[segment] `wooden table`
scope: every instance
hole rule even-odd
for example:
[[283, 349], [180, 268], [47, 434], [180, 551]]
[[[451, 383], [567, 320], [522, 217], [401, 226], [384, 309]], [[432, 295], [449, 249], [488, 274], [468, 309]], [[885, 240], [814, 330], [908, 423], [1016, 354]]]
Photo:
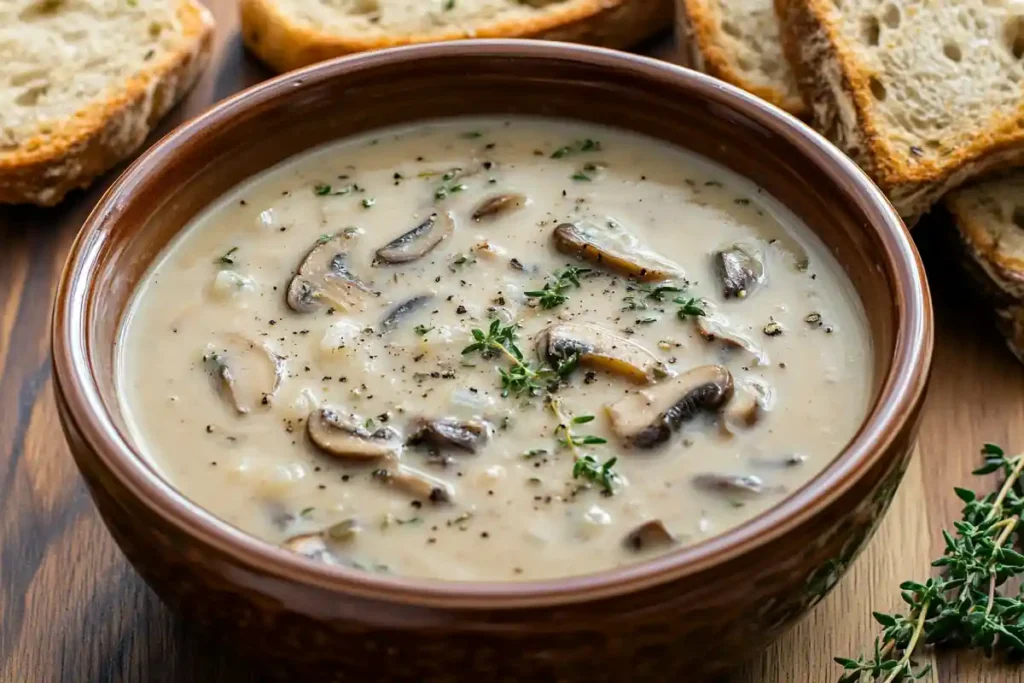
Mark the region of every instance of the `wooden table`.
[[[165, 683], [246, 683], [260, 680], [258, 674], [191, 632], [189, 625], [174, 618], [127, 565], [100, 522], [63, 442], [54, 405], [49, 355], [49, 318], [55, 283], [75, 233], [113, 175], [98, 187], [75, 194], [56, 210], [0, 207], [0, 683]], [[836, 680], [838, 671], [830, 657], [857, 653], [870, 646], [876, 630], [869, 612], [897, 606], [899, 580], [926, 576], [930, 559], [941, 554], [940, 528], [957, 518], [960, 505], [950, 489], [968, 481], [983, 440], [1024, 449], [1024, 372], [994, 332], [982, 308], [963, 293], [926, 224], [917, 233], [931, 275], [938, 322], [935, 368], [918, 454], [878, 535], [838, 588], [813, 613], [757, 661], [747, 665], [730, 683], [815, 683]], [[211, 0], [220, 30], [212, 67], [162, 131], [203, 110], [209, 104], [269, 75], [243, 53], [232, 1]], [[942, 655], [935, 661], [935, 673], [925, 680], [964, 683], [1024, 683], [1024, 668], [995, 664], [975, 657]], [[670, 40], [650, 47], [651, 53], [671, 58]]]

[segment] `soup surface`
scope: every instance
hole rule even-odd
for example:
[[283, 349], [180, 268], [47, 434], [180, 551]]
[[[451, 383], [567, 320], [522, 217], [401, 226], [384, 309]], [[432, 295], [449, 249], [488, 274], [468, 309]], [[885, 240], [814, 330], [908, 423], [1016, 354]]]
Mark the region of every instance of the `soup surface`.
[[572, 122], [526, 119], [458, 119], [380, 131], [302, 154], [238, 187], [194, 220], [156, 264], [141, 287], [124, 325], [120, 355], [122, 397], [136, 441], [170, 482], [195, 502], [249, 533], [317, 560], [374, 571], [457, 580], [535, 579], [604, 570], [721, 533], [773, 505], [825, 467], [855, 433], [869, 402], [871, 347], [859, 301], [835, 260], [800, 222], [751, 183], [690, 154], [636, 134]]

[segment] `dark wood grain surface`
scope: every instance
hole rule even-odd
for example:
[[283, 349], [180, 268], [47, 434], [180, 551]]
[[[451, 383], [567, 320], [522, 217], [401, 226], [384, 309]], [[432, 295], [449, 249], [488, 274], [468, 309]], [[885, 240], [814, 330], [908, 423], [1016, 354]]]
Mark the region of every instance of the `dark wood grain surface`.
[[[56, 210], [0, 207], [0, 683], [247, 683], [259, 681], [258, 673], [172, 616], [131, 570], [100, 523], [62, 439], [53, 400], [49, 353], [49, 318], [56, 279], [78, 227], [115, 173], [87, 192], [78, 192]], [[879, 534], [836, 591], [758, 661], [749, 663], [730, 683], [798, 683], [836, 680], [833, 654], [853, 654], [869, 645], [875, 631], [869, 611], [897, 606], [897, 582], [927, 575], [929, 560], [941, 552], [939, 529], [957, 517], [959, 506], [950, 489], [969, 480], [980, 442], [994, 441], [1016, 449], [1024, 449], [1024, 370], [1003, 347], [982, 309], [962, 288], [935, 239], [935, 228], [926, 224], [917, 231], [936, 297], [938, 332], [934, 375], [917, 456]], [[157, 134], [268, 74], [242, 52], [232, 0], [209, 0], [218, 21], [218, 38], [212, 68]], [[962, 683], [1024, 683], [1024, 667], [990, 663], [975, 656], [941, 655], [929, 680]], [[649, 52], [670, 59], [672, 50], [668, 40], [649, 47]]]

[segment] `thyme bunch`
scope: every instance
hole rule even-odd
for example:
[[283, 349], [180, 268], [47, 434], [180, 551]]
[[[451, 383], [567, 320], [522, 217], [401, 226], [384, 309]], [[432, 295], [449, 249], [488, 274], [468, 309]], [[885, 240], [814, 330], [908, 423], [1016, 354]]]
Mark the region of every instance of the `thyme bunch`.
[[960, 521], [954, 523], [955, 533], [943, 531], [946, 546], [942, 557], [932, 563], [942, 574], [923, 583], [908, 581], [901, 584], [901, 596], [908, 606], [907, 614], [873, 613], [883, 630], [875, 641], [872, 657], [853, 659], [838, 657], [834, 660], [845, 669], [838, 683], [894, 683], [920, 679], [928, 673], [929, 666], [920, 666], [912, 659], [919, 645], [939, 645], [982, 650], [988, 657], [997, 652], [1017, 655], [1024, 654], [1024, 589], [1018, 589], [1015, 595], [1006, 595], [1002, 587], [1012, 578], [1024, 575], [1024, 556], [1013, 549], [1015, 536], [1019, 541], [1021, 516], [1024, 511], [1024, 488], [1021, 477], [1024, 466], [1024, 454], [1008, 458], [999, 446], [987, 444], [981, 449], [986, 464], [974, 471], [974, 475], [1001, 474], [1004, 482], [997, 492], [981, 495], [969, 489], [956, 488], [955, 493], [965, 504]]

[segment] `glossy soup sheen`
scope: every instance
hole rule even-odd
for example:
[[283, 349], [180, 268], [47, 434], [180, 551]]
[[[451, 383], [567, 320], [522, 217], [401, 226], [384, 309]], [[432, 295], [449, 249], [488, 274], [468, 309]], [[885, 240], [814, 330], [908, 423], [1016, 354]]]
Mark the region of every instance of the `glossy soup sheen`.
[[194, 220], [148, 274], [126, 319], [121, 342], [121, 393], [135, 438], [160, 471], [187, 496], [234, 526], [316, 560], [381, 572], [455, 580], [522, 580], [593, 572], [631, 562], [715, 535], [760, 513], [806, 482], [844, 448], [865, 415], [869, 398], [871, 353], [865, 318], [849, 282], [827, 250], [798, 220], [748, 181], [681, 150], [635, 134], [573, 122], [526, 119], [456, 119], [376, 132], [307, 152], [250, 180]]

